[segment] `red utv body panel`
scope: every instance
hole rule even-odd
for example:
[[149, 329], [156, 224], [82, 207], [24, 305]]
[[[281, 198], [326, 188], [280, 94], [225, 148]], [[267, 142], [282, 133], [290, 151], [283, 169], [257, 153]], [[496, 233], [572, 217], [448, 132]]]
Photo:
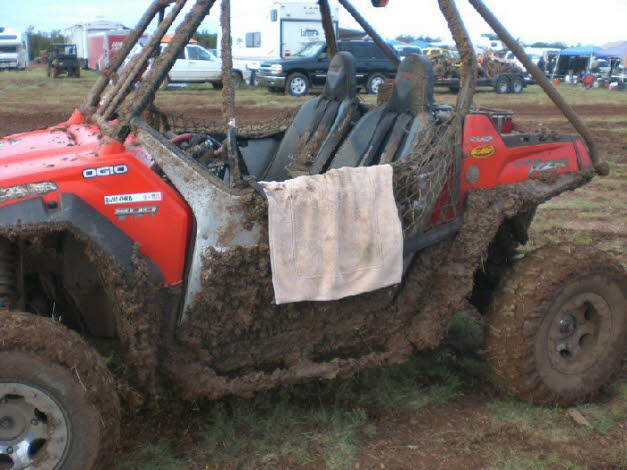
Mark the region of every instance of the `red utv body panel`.
[[80, 113], [76, 113], [70, 121], [48, 129], [13, 136], [0, 140], [0, 187], [9, 187], [32, 183], [51, 181], [57, 184], [58, 190], [44, 195], [15, 199], [0, 203], [0, 207], [21, 202], [29, 198], [42, 197], [48, 206], [61, 203], [60, 194], [74, 194], [108, 219], [139, 245], [142, 253], [154, 261], [161, 271], [166, 285], [174, 285], [182, 282], [185, 262], [193, 218], [190, 208], [179, 193], [150, 168], [150, 159], [142, 155], [142, 149], [130, 139], [126, 146], [114, 141], [108, 144], [101, 140], [99, 127], [84, 122]]

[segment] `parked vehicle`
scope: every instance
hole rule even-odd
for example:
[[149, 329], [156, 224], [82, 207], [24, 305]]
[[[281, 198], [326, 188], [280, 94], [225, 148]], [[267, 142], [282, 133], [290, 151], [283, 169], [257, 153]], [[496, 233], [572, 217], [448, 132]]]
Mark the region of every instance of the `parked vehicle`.
[[24, 70], [29, 66], [28, 47], [28, 36], [15, 29], [0, 27], [0, 70]]
[[65, 29], [65, 37], [67, 42], [76, 45], [77, 52], [77, 56], [81, 68], [85, 69], [89, 67], [90, 58], [89, 43], [89, 37], [92, 35], [112, 31], [118, 31], [129, 30], [123, 24], [110, 21], [99, 20], [99, 21], [80, 23]]
[[[250, 84], [257, 84], [255, 79], [261, 62], [272, 60], [289, 58], [301, 50], [311, 42], [316, 42], [324, 39], [324, 33], [320, 17], [320, 11], [317, 3], [308, 2], [292, 2], [280, 0], [259, 0], [252, 2], [245, 0], [232, 0], [231, 5], [233, 22], [232, 37], [233, 45], [232, 50], [234, 66], [241, 71], [246, 82]], [[338, 7], [332, 5], [331, 10], [334, 26], [337, 34], [338, 28]], [[221, 37], [219, 32], [218, 44], [221, 44]]]
[[[303, 96], [308, 94], [311, 89], [319, 89], [325, 86], [329, 64], [326, 42], [312, 42], [288, 59], [279, 59], [261, 63], [257, 77], [258, 86], [268, 87], [272, 91], [286, 92], [293, 96]], [[355, 57], [357, 84], [371, 94], [376, 94], [385, 80], [394, 77], [397, 68], [384, 53], [371, 41], [338, 41], [339, 50], [349, 52]]]
[[48, 52], [48, 66], [47, 73], [48, 77], [55, 78], [67, 73], [68, 77], [74, 77], [79, 78], [81, 73], [81, 69], [79, 61], [77, 57], [77, 52], [76, 45], [72, 44], [52, 44]]
[[400, 58], [403, 59], [409, 55], [410, 54], [422, 55], [424, 53], [422, 48], [415, 46], [411, 46], [409, 45], [405, 46], [395, 45], [394, 48], [398, 53]]
[[[424, 56], [410, 55], [399, 65], [391, 100], [369, 110], [356, 95], [356, 58], [340, 50], [329, 63], [328, 80], [321, 94], [305, 103], [290, 121], [239, 128], [227, 110], [228, 130], [223, 152], [219, 152], [207, 126], [184, 120], [176, 128], [154, 105], [155, 92], [214, 5], [214, 0], [197, 0], [169, 46], [138, 85], [144, 59], [113, 85], [103, 74], [69, 120], [51, 128], [14, 135], [0, 141], [0, 463], [14, 470], [39, 469], [87, 470], [115, 468], [120, 432], [119, 386], [92, 343], [123, 364], [116, 369], [149, 397], [166, 395], [186, 400], [241, 395], [305, 381], [346, 378], [362, 370], [401, 363], [440, 344], [457, 311], [475, 309], [486, 321], [486, 354], [497, 375], [517, 396], [536, 404], [571, 406], [599, 394], [621, 370], [627, 345], [627, 274], [619, 261], [594, 248], [566, 243], [544, 246], [520, 258], [516, 248], [525, 241], [538, 205], [561, 193], [581, 187], [609, 168], [595, 153], [589, 131], [543, 76], [540, 83], [584, 137], [512, 132], [511, 113], [472, 107], [475, 59], [453, 0], [438, 0], [465, 60], [461, 68], [463, 85], [456, 107], [435, 103], [432, 67]], [[337, 258], [331, 229], [310, 223], [301, 247], [275, 251], [269, 245], [268, 197], [259, 182], [276, 182], [279, 193], [286, 179], [304, 183], [299, 195], [315, 204], [313, 182], [362, 169], [388, 174], [384, 194], [353, 188], [349, 205], [331, 189], [328, 204], [315, 206], [315, 213], [341, 207], [356, 229], [341, 234], [344, 255]], [[390, 251], [378, 236], [383, 223], [367, 223], [371, 200], [386, 196], [392, 205], [384, 219], [398, 229], [394, 270], [400, 282], [327, 301], [276, 303], [273, 288], [274, 260], [299, 266], [291, 283], [320, 276], [318, 269], [330, 260], [359, 287], [364, 268]], [[117, 69], [165, 3], [155, 0], [110, 66]], [[165, 26], [141, 55], [146, 60], [158, 52]], [[176, 21], [184, 2], [175, 2], [164, 20], [166, 26]], [[296, 214], [291, 207], [277, 210], [288, 220]], [[235, 108], [232, 96], [224, 107]]]

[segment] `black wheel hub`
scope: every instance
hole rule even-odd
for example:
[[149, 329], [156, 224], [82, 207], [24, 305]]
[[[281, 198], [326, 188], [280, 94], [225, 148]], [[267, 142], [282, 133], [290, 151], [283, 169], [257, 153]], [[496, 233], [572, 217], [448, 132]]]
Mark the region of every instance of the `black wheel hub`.
[[548, 337], [548, 351], [550, 360], [554, 368], [565, 374], [578, 374], [584, 372], [595, 364], [600, 351], [606, 346], [600, 340], [611, 326], [609, 306], [604, 299], [594, 293], [585, 293], [575, 297], [565, 304], [553, 318]]

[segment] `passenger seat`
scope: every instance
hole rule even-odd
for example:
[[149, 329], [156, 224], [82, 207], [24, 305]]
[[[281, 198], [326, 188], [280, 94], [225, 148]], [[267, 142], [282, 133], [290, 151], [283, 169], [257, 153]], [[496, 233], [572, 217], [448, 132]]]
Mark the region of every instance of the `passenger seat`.
[[328, 168], [350, 167], [390, 163], [401, 159], [411, 151], [426, 129], [435, 123], [434, 108], [434, 77], [432, 64], [425, 56], [410, 54], [401, 63], [397, 72], [391, 99], [386, 103], [368, 113], [358, 122], [342, 145]]
[[354, 57], [349, 52], [338, 52], [333, 58], [330, 63], [325, 87], [321, 95], [305, 103], [300, 109], [284, 136], [277, 151], [260, 179], [268, 181], [282, 181], [301, 174], [319, 174], [326, 166], [354, 125], [364, 113], [364, 108], [358, 99]]

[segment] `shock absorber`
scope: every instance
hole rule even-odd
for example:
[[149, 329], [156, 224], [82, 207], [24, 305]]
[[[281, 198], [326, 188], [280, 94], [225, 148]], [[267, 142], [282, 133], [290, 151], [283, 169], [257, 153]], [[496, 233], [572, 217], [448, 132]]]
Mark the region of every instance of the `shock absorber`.
[[0, 310], [8, 310], [14, 307], [16, 300], [17, 280], [16, 276], [17, 258], [15, 248], [8, 239], [0, 239]]

